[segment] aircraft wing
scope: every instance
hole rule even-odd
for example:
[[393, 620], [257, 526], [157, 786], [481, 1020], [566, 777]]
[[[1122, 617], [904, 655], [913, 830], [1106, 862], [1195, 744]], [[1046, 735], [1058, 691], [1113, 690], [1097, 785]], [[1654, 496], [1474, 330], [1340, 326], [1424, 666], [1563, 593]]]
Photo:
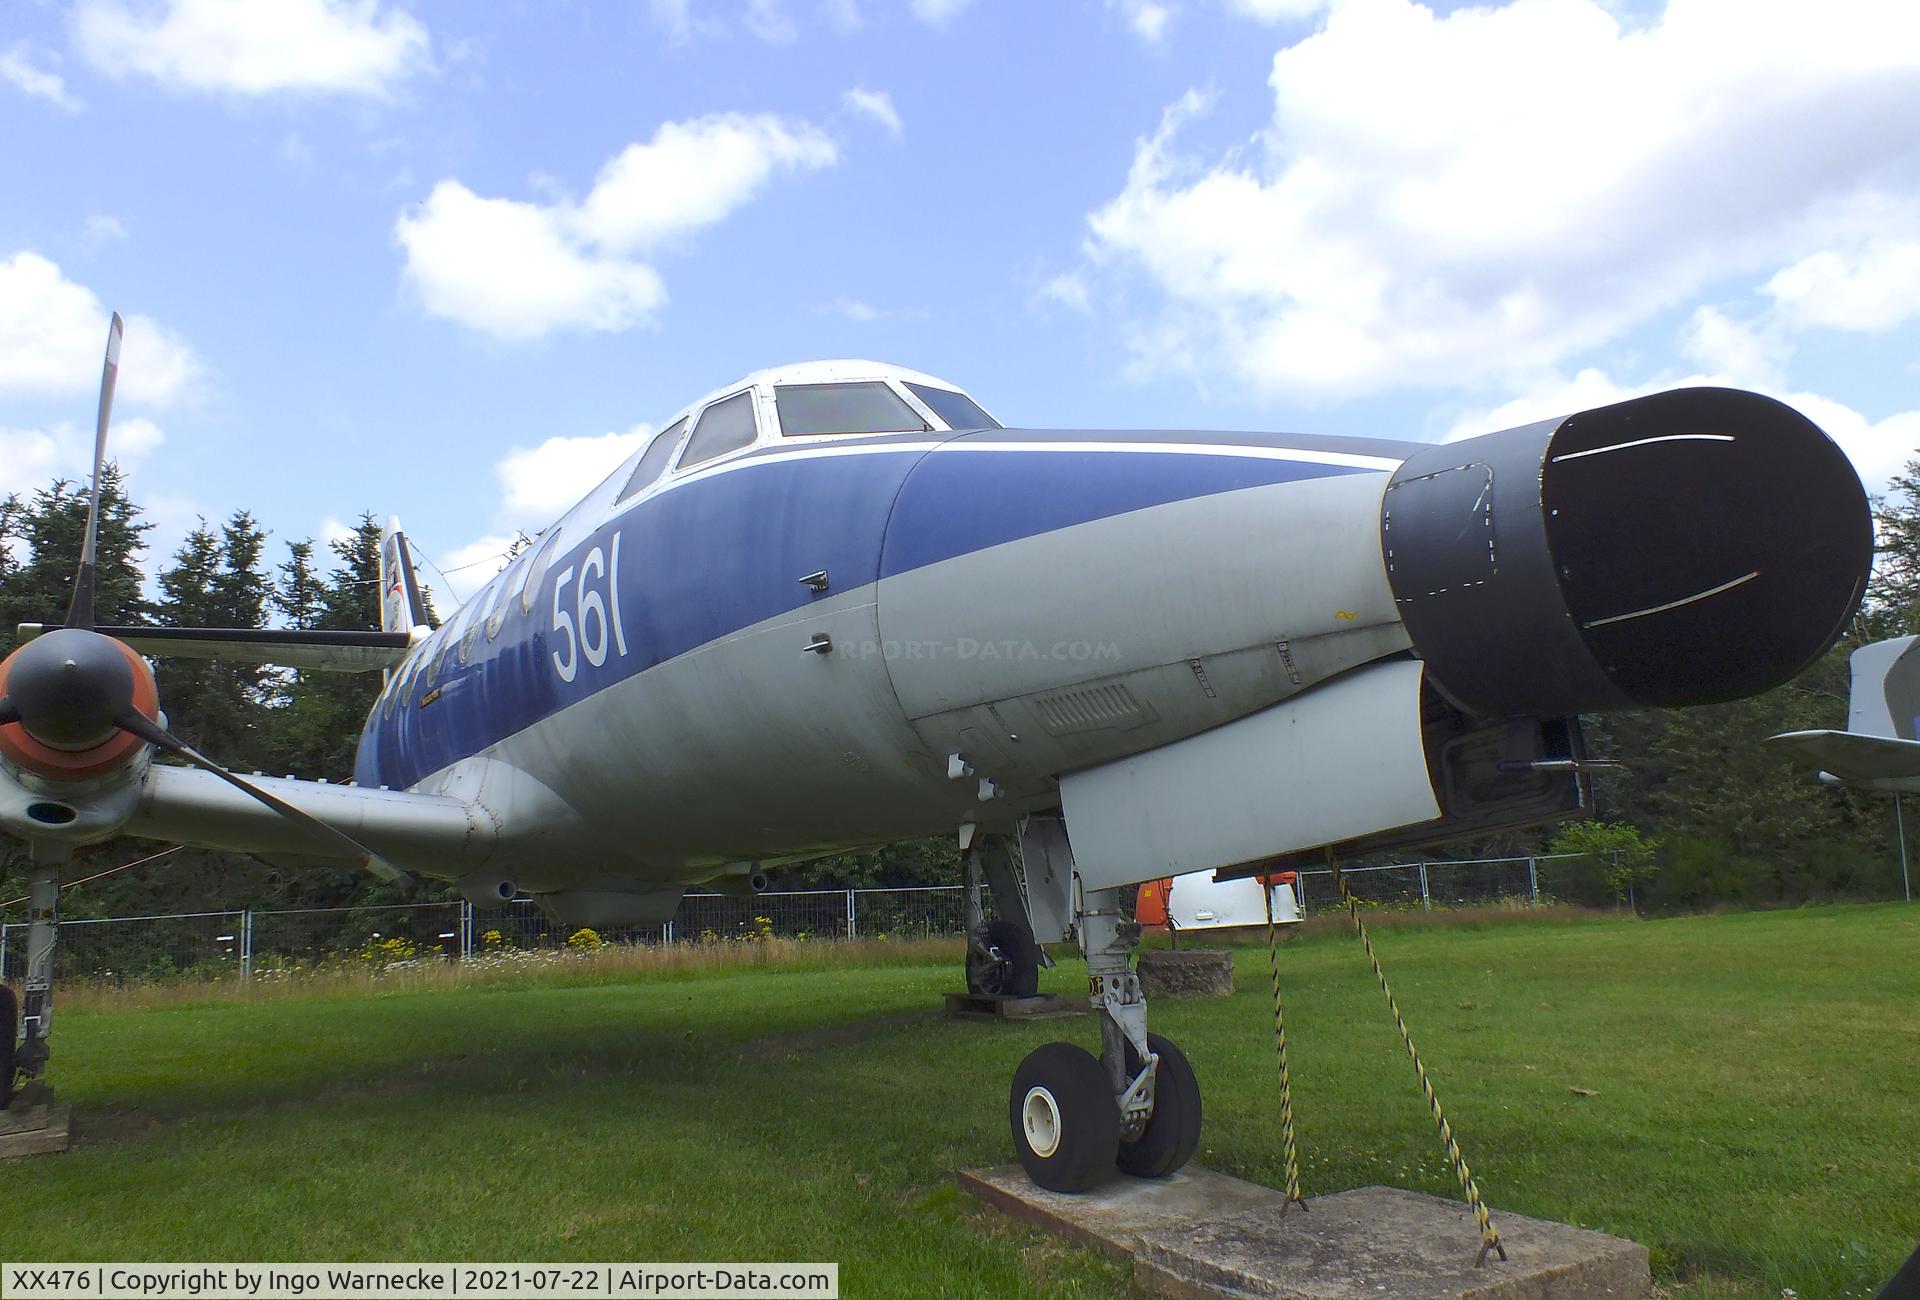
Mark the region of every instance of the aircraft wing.
[[[396, 667], [415, 644], [429, 636], [431, 629], [424, 626], [398, 631], [383, 632], [274, 629], [101, 626], [96, 631], [124, 642], [142, 655], [272, 665], [304, 670], [366, 672]], [[60, 624], [21, 623], [16, 630], [21, 643], [60, 629]]]
[[[387, 864], [466, 871], [482, 866], [496, 844], [495, 823], [483, 807], [451, 797], [255, 775], [248, 782], [379, 854], [376, 870]], [[142, 780], [138, 803], [122, 832], [132, 836], [281, 858], [350, 860], [342, 847], [324, 839], [206, 771], [154, 763]]]
[[1763, 742], [1804, 766], [1830, 773], [1843, 783], [1852, 784], [1920, 777], [1920, 741], [1834, 730], [1810, 730], [1773, 735]]

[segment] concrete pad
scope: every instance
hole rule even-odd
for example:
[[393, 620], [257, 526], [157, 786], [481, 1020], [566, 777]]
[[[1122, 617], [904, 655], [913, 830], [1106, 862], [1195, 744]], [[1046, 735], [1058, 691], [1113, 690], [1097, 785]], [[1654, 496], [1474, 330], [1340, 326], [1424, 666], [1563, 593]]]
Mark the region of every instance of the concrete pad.
[[13, 1107], [0, 1112], [0, 1159], [63, 1151], [69, 1148], [71, 1139], [70, 1120], [70, 1107], [66, 1105], [20, 1105], [17, 1100]]
[[1133, 1258], [1134, 1287], [1145, 1294], [1191, 1300], [1203, 1297], [1261, 1297], [1276, 1300], [1380, 1300], [1585, 1300], [1589, 1297], [1646, 1297], [1652, 1294], [1648, 1251], [1634, 1242], [1569, 1226], [1492, 1210], [1508, 1259], [1475, 1267], [1479, 1236], [1465, 1204], [1387, 1187], [1368, 1187], [1309, 1200], [1309, 1213], [1286, 1205], [1282, 1193], [1192, 1165], [1164, 1181], [1118, 1177], [1078, 1196], [1049, 1192], [1032, 1184], [1017, 1164], [960, 1174], [961, 1187], [1012, 1215], [1075, 1240]]

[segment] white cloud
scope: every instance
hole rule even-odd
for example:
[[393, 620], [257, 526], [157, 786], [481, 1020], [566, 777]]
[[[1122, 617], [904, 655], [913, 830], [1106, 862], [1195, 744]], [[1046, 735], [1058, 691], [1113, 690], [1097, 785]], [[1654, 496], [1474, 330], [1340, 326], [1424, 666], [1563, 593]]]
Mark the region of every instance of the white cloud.
[[356, 534], [356, 529], [333, 515], [327, 515], [320, 521], [319, 536], [322, 543], [329, 547], [335, 544], [349, 542]]
[[159, 9], [148, 3], [132, 9], [118, 0], [83, 0], [72, 21], [76, 46], [88, 61], [112, 77], [145, 76], [172, 90], [256, 95], [280, 92], [333, 93], [385, 98], [429, 63], [430, 40], [426, 28], [406, 12], [368, 0], [167, 0]]
[[[67, 421], [48, 429], [16, 429], [0, 427], [0, 498], [13, 493], [27, 493], [47, 487], [56, 477], [84, 483], [90, 478], [93, 448], [93, 429]], [[151, 421], [140, 417], [115, 421], [110, 434], [108, 456], [125, 471], [133, 472], [164, 439], [164, 433]]]
[[842, 99], [844, 107], [849, 111], [868, 118], [880, 124], [896, 139], [903, 135], [903, 123], [887, 91], [874, 91], [857, 87], [844, 92]]
[[110, 242], [124, 242], [128, 237], [128, 232], [122, 222], [114, 216], [96, 213], [88, 216], [83, 224], [82, 239], [89, 247], [98, 247]]
[[488, 534], [455, 548], [444, 557], [444, 564], [439, 575], [455, 600], [463, 604], [507, 564], [510, 549], [520, 537], [516, 534]]
[[68, 92], [63, 76], [36, 65], [37, 52], [27, 42], [19, 42], [0, 53], [0, 81], [31, 97], [42, 99], [67, 112], [79, 112], [84, 106], [84, 102]]
[[884, 314], [882, 310], [860, 300], [841, 298], [835, 300], [827, 309], [855, 322], [868, 323], [881, 319]]
[[1761, 290], [1774, 299], [1777, 312], [1796, 329], [1822, 328], [1866, 332], [1884, 332], [1920, 315], [1920, 242], [1878, 239], [1848, 251], [1822, 250], [1778, 271]]
[[1723, 308], [1708, 305], [1697, 308], [1681, 333], [1680, 354], [1705, 370], [1734, 377], [1741, 385], [1779, 384], [1783, 364], [1791, 354], [1791, 345], [1766, 322], [1734, 320]]
[[1299, 21], [1311, 18], [1329, 7], [1333, 0], [1228, 0], [1228, 8], [1238, 14], [1264, 23], [1275, 24], [1285, 21]]
[[779, 46], [793, 44], [799, 36], [797, 27], [785, 10], [780, 0], [748, 0], [743, 22], [750, 34], [770, 44]]
[[1157, 46], [1164, 38], [1166, 30], [1175, 13], [1174, 7], [1163, 0], [1108, 0], [1108, 9], [1119, 11], [1132, 33], [1145, 44]]
[[502, 339], [528, 339], [565, 326], [614, 332], [644, 322], [667, 301], [660, 275], [639, 256], [722, 219], [752, 197], [774, 173], [828, 167], [839, 157], [831, 140], [811, 125], [767, 115], [724, 114], [662, 125], [649, 142], [632, 144], [604, 165], [585, 199], [577, 204], [557, 194], [547, 204], [479, 196], [455, 179], [442, 180], [418, 209], [400, 214], [394, 231], [406, 254], [405, 276], [429, 311]]
[[[97, 392], [111, 312], [90, 289], [66, 278], [57, 264], [24, 249], [0, 262], [0, 396], [70, 398]], [[163, 405], [182, 397], [202, 372], [198, 358], [173, 334], [145, 316], [126, 316], [117, 395], [122, 400]]]
[[1717, 282], [1783, 265], [1849, 236], [1909, 185], [1920, 114], [1920, 6], [1839, 0], [1814, 12], [1781, 0], [1673, 0], [1652, 25], [1627, 30], [1594, 0], [1536, 0], [1438, 15], [1410, 0], [1343, 0], [1318, 31], [1277, 53], [1270, 78], [1274, 118], [1249, 152], [1206, 161], [1182, 155], [1175, 136], [1208, 100], [1192, 94], [1172, 107], [1157, 133], [1139, 144], [1124, 190], [1089, 217], [1088, 262], [1117, 278], [1139, 276], [1153, 291], [1133, 330], [1134, 372], [1223, 372], [1268, 394], [1345, 395], [1404, 385], [1471, 386], [1541, 371], [1690, 301]]
[[1090, 291], [1084, 276], [1076, 272], [1066, 272], [1050, 277], [1040, 289], [1039, 297], [1042, 301], [1058, 304], [1082, 313], [1090, 312]]
[[641, 423], [628, 430], [592, 436], [553, 437], [532, 448], [513, 447], [493, 470], [502, 492], [501, 520], [531, 530], [550, 524], [608, 476], [621, 462], [641, 449], [653, 431], [652, 424]]
[[479, 197], [455, 179], [442, 180], [417, 212], [403, 213], [396, 223], [396, 235], [406, 251], [405, 275], [428, 311], [505, 340], [533, 338], [564, 326], [615, 332], [648, 318], [666, 299], [665, 287], [650, 265], [588, 250], [570, 233], [560, 210], [539, 204]]
[[973, 0], [910, 0], [910, 8], [916, 18], [936, 28], [943, 28], [972, 4]]

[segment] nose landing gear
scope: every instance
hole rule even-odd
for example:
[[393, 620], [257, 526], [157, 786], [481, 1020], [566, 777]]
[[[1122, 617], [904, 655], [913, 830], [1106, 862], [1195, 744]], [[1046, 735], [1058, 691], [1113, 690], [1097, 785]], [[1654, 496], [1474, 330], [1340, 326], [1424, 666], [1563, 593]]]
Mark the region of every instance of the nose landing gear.
[[1146, 1002], [1131, 964], [1140, 927], [1121, 914], [1122, 891], [1110, 889], [1087, 894], [1075, 924], [1088, 962], [1092, 1004], [1101, 1021], [1101, 1057], [1070, 1043], [1048, 1043], [1028, 1055], [1016, 1071], [1009, 1097], [1009, 1117], [1018, 1159], [1030, 1177], [1042, 1187], [1059, 1192], [1083, 1192], [1116, 1166], [1134, 1176], [1165, 1177], [1185, 1165], [1197, 1149], [1202, 1119], [1201, 1095], [1196, 1075], [1182, 1052], [1168, 1039], [1146, 1031]]

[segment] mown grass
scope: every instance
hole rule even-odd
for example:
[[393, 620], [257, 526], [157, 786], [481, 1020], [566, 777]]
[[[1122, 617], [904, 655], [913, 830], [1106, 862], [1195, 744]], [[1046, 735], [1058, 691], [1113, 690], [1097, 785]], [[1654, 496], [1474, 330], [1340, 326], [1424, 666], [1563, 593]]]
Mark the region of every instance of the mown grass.
[[[206, 1259], [840, 1260], [846, 1295], [1117, 1295], [1126, 1288], [1122, 1266], [980, 1212], [951, 1189], [954, 1169], [1008, 1159], [1004, 1088], [1020, 1056], [1051, 1036], [1090, 1037], [1089, 1021], [999, 1027], [941, 1020], [937, 996], [956, 985], [953, 961], [898, 948], [842, 965], [817, 948], [770, 967], [550, 970], [450, 987], [387, 982], [259, 996], [212, 988], [194, 999], [123, 1008], [107, 998], [62, 1008], [55, 1078], [79, 1115], [79, 1145], [68, 1155], [0, 1166], [0, 1256], [12, 1259]], [[1382, 927], [1377, 946], [1491, 1204], [1616, 1232], [1649, 1244], [1661, 1284], [1674, 1297], [1869, 1295], [1920, 1235], [1920, 913], [1893, 904], [1641, 922], [1586, 917]], [[1332, 929], [1293, 936], [1282, 952], [1300, 1138], [1309, 1195], [1381, 1181], [1456, 1196], [1370, 972], [1351, 937]], [[1280, 1160], [1264, 950], [1238, 952], [1239, 993], [1227, 1000], [1160, 1004], [1154, 1024], [1188, 1049], [1207, 1091], [1206, 1163], [1256, 1180], [1278, 1182]], [[1045, 982], [1062, 993], [1079, 988], [1082, 967], [1066, 961]]]

